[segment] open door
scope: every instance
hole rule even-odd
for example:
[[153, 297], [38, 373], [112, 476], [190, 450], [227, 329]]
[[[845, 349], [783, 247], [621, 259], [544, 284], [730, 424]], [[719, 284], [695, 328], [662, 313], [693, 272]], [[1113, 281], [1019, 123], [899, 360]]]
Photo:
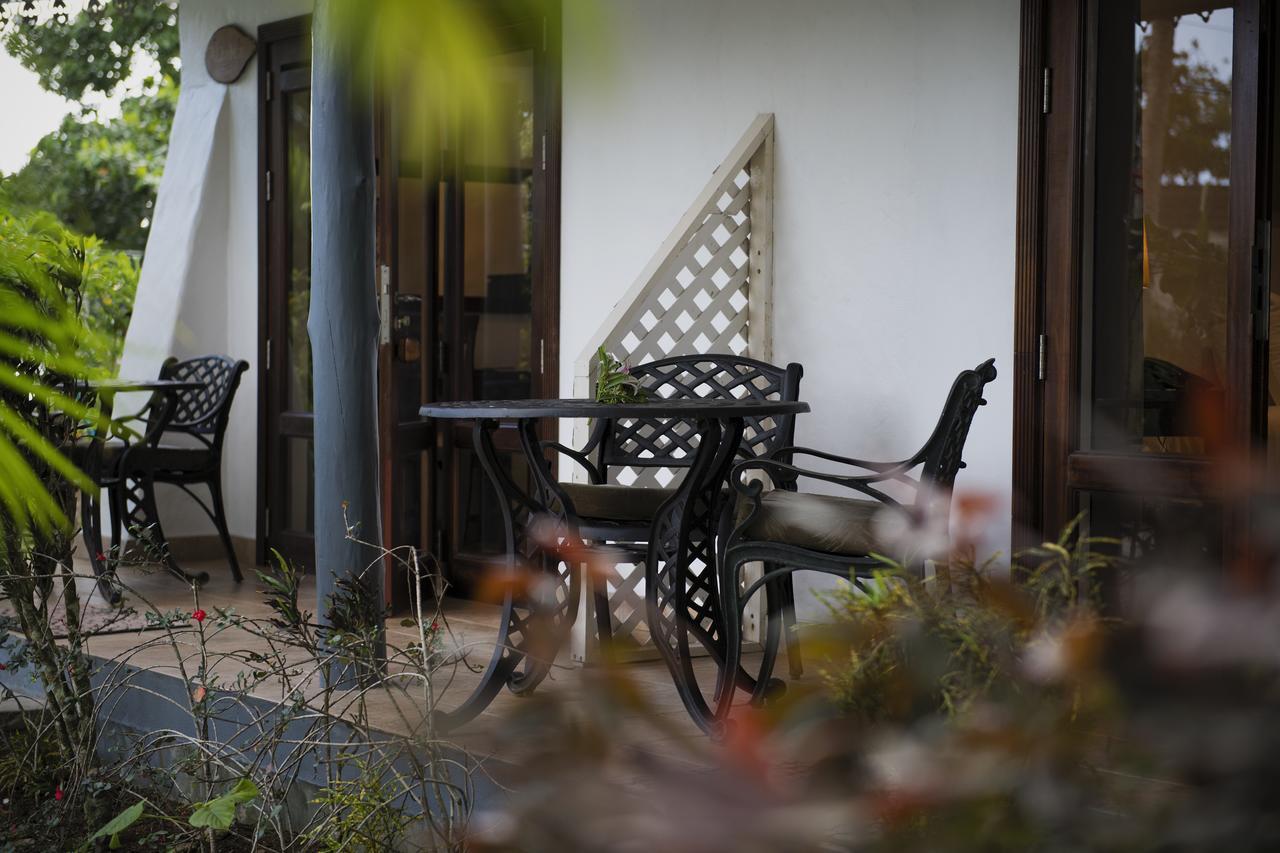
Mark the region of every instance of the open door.
[[[473, 451], [470, 423], [424, 425], [416, 414], [423, 402], [456, 399], [503, 399], [554, 396], [558, 388], [558, 81], [557, 21], [503, 17], [495, 3], [494, 22], [500, 48], [489, 60], [495, 85], [493, 122], [454, 125], [429, 142], [403, 125], [407, 111], [388, 98], [381, 123], [384, 313], [389, 319], [384, 335], [382, 385], [387, 532], [388, 542], [416, 545], [441, 559], [454, 592], [470, 592], [477, 577], [506, 546], [498, 506]], [[523, 461], [513, 436], [504, 458], [521, 480]]]

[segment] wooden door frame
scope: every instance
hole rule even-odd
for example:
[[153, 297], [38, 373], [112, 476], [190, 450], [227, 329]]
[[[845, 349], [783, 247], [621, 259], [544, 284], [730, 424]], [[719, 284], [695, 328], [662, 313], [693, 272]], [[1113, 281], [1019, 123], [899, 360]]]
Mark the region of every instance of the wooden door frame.
[[270, 334], [270, 211], [265, 176], [270, 168], [269, 157], [272, 129], [269, 97], [271, 52], [270, 48], [274, 43], [308, 35], [311, 29], [311, 15], [304, 15], [265, 24], [259, 27], [257, 41], [258, 135], [258, 327], [257, 382], [258, 386], [256, 515], [255, 522], [255, 559], [260, 566], [267, 563], [267, 537], [268, 480], [271, 476], [269, 438], [270, 395], [272, 378], [268, 361], [268, 341]]
[[[1088, 0], [1021, 0], [1016, 254], [1013, 477], [1014, 550], [1036, 544], [1074, 516], [1070, 492], [1088, 483], [1103, 486], [1102, 468], [1120, 463], [1141, 476], [1159, 466], [1167, 473], [1167, 492], [1182, 488], [1202, 489], [1209, 479], [1207, 460], [1072, 452], [1079, 439], [1080, 341], [1083, 230], [1087, 213], [1083, 208], [1084, 157], [1089, 103], [1087, 90]], [[1259, 117], [1264, 97], [1269, 97], [1269, 50], [1262, 49], [1273, 5], [1263, 0], [1242, 0], [1234, 13], [1245, 21], [1234, 30], [1233, 68], [1251, 62], [1259, 69], [1254, 79], [1233, 79], [1230, 234], [1252, 233], [1254, 221], [1265, 218], [1257, 168], [1265, 151]], [[1262, 356], [1251, 333], [1255, 253], [1253, 241], [1232, 239], [1228, 259], [1228, 373], [1226, 433], [1228, 448], [1251, 453], [1256, 442], [1256, 399]], [[1228, 555], [1244, 539], [1239, 508], [1225, 507]]]
[[[541, 49], [535, 48], [535, 80], [540, 89], [534, 100], [542, 109], [535, 114], [536, 159], [533, 222], [533, 242], [538, 248], [536, 267], [532, 271], [534, 288], [533, 324], [543, 332], [531, 355], [538, 363], [536, 386], [543, 395], [551, 396], [559, 391], [559, 379], [562, 83], [562, 13], [560, 0], [545, 4]], [[395, 467], [406, 449], [392, 414], [395, 403], [390, 378], [394, 363], [394, 334], [392, 343], [379, 345], [380, 454], [384, 541], [396, 545], [434, 546], [424, 522], [423, 534], [428, 543], [401, 543], [395, 525]], [[379, 223], [377, 240], [379, 264], [390, 268], [392, 294], [398, 292], [397, 243], [399, 232], [396, 141], [389, 131], [389, 102], [380, 96], [375, 121], [376, 149], [378, 153]], [[408, 605], [406, 585], [396, 581], [394, 564], [388, 560], [386, 584], [389, 605], [398, 611]], [[422, 328], [421, 357], [436, 371], [437, 327]], [[427, 454], [435, 454], [435, 432], [424, 427], [419, 436]], [[451, 274], [448, 266], [459, 261], [461, 246], [445, 253], [446, 276]], [[421, 500], [429, 507], [435, 499], [435, 487], [423, 489]], [[433, 476], [450, 474], [432, 465]], [[451, 201], [461, 208], [461, 193]], [[434, 292], [423, 299], [434, 304]]]

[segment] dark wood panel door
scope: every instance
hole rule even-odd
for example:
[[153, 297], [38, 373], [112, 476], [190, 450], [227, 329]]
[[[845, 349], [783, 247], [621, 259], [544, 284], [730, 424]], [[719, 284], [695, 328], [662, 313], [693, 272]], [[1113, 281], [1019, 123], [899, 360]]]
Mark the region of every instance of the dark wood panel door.
[[[556, 395], [558, 387], [558, 151], [559, 70], [556, 21], [504, 16], [501, 4], [490, 4], [497, 51], [487, 59], [492, 108], [482, 117], [473, 116], [427, 135], [405, 124], [414, 113], [393, 96], [386, 99], [381, 126], [384, 178], [382, 258], [386, 285], [382, 391], [390, 542], [417, 545], [441, 558], [454, 591], [466, 593], [506, 546], [500, 510], [472, 449], [471, 423], [423, 425], [416, 414], [424, 402], [455, 399], [505, 399]], [[512, 435], [509, 447], [498, 441], [515, 476], [523, 480], [522, 459]]]
[[1247, 459], [1259, 440], [1257, 292], [1262, 260], [1259, 114], [1267, 114], [1260, 57], [1269, 50], [1260, 0], [1188, 3], [1177, 0], [1034, 0], [1024, 6], [1025, 39], [1043, 40], [1022, 53], [1044, 67], [1023, 64], [1024, 88], [1041, 96], [1023, 99], [1022, 161], [1039, 161], [1039, 169], [1022, 171], [1019, 341], [1038, 343], [1036, 357], [1019, 362], [1016, 487], [1029, 537], [1051, 534], [1083, 510], [1093, 533], [1121, 537], [1134, 555], [1159, 556], [1172, 563], [1217, 564], [1237, 553], [1244, 537], [1244, 510], [1210, 470]]
[[262, 108], [262, 220], [261, 311], [262, 345], [259, 376], [261, 393], [260, 452], [263, 485], [260, 540], [264, 551], [274, 549], [301, 566], [311, 567], [314, 559], [314, 486], [311, 352], [307, 328], [310, 299], [311, 248], [310, 169], [310, 44], [308, 20], [301, 19], [263, 27], [259, 35]]

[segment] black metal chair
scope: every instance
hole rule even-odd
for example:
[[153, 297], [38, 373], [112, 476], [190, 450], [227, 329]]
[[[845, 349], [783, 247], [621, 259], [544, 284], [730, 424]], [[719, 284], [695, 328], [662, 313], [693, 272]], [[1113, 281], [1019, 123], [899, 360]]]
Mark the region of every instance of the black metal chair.
[[[962, 452], [976, 409], [984, 403], [983, 388], [996, 377], [993, 358], [956, 377], [938, 422], [922, 449], [899, 462], [866, 461], [801, 447], [781, 447], [766, 458], [751, 459], [735, 466], [730, 482], [738, 495], [738, 521], [724, 549], [719, 582], [727, 654], [724, 672], [737, 672], [741, 656], [741, 625], [745, 603], [762, 588], [799, 570], [812, 570], [844, 577], [868, 577], [885, 566], [875, 555], [897, 556], [909, 569], [922, 573], [925, 555], [904, 553], [893, 542], [884, 540], [876, 523], [879, 513], [902, 513], [903, 531], [929, 516], [943, 530], [949, 518], [950, 492], [959, 469], [964, 467]], [[855, 498], [777, 489], [766, 491], [759, 479], [746, 479], [744, 475], [766, 473], [775, 483], [811, 479], [850, 489], [859, 494]], [[852, 475], [806, 469], [794, 464], [796, 456], [807, 456], [870, 473]], [[749, 686], [754, 704], [764, 700], [771, 673], [766, 670]], [[764, 562], [766, 571], [743, 589], [742, 567], [752, 562]], [[718, 697], [716, 717], [726, 719], [736, 690], [724, 689]], [[904, 502], [889, 496], [884, 487], [892, 482], [911, 494]], [[767, 618], [774, 622], [780, 615], [772, 604]]]
[[[160, 482], [176, 486], [191, 496], [215, 525], [235, 580], [240, 583], [242, 576], [226, 520], [221, 483], [221, 461], [224, 438], [234, 397], [248, 362], [217, 355], [209, 355], [186, 360], [168, 359], [161, 367], [159, 379], [200, 382], [199, 389], [177, 393], [171, 418], [162, 432], [146, 429], [147, 441], [119, 446], [109, 467], [116, 473], [108, 485], [108, 491], [113, 543], [120, 543], [122, 525], [129, 525], [132, 533], [139, 526], [160, 524], [154, 485]], [[142, 410], [121, 420], [150, 424], [158, 415], [159, 401], [154, 398]], [[201, 484], [208, 489], [211, 498], [207, 504], [191, 488]], [[185, 577], [167, 553], [163, 556], [170, 569]], [[165, 541], [162, 531], [157, 531], [159, 540]], [[183, 444], [174, 442], [184, 436]]]
[[[580, 534], [585, 541], [610, 544], [620, 558], [614, 565], [625, 562], [644, 563], [652, 521], [661, 505], [675, 494], [675, 484], [645, 486], [610, 483], [620, 469], [687, 469], [693, 462], [697, 438], [694, 425], [689, 421], [648, 419], [597, 420], [585, 447], [576, 451], [554, 442], [543, 443], [577, 461], [588, 472], [590, 483], [561, 483], [581, 523]], [[631, 373], [646, 394], [667, 399], [736, 399], [797, 400], [803, 371], [798, 363], [781, 367], [728, 353], [673, 357], [632, 367]], [[748, 460], [767, 455], [794, 442], [794, 416], [746, 419], [739, 457]], [[606, 579], [592, 577], [590, 583], [598, 636], [603, 643], [615, 637]], [[794, 599], [788, 577], [769, 589], [790, 628], [794, 623]], [[779, 648], [776, 623], [766, 641], [766, 656], [771, 660]], [[628, 622], [637, 622], [645, 612], [642, 598], [636, 596]], [[794, 481], [786, 476], [775, 486], [794, 489]]]

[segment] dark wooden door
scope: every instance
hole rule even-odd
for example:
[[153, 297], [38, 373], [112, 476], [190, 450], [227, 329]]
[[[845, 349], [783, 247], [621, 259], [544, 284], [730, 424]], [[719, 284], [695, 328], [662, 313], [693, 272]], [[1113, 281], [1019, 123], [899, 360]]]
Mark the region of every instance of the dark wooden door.
[[1269, 51], [1260, 0], [1201, 2], [1175, 0], [1031, 0], [1024, 5], [1015, 484], [1024, 543], [1055, 531], [1083, 510], [1093, 534], [1120, 536], [1132, 554], [1159, 557], [1170, 563], [1219, 564], [1239, 555], [1246, 532], [1244, 497], [1223, 488], [1219, 472], [1248, 461], [1260, 442], [1258, 290], [1266, 249], [1259, 165], [1264, 142], [1258, 115], [1269, 114], [1260, 56]]
[[[423, 425], [416, 413], [423, 402], [456, 399], [501, 399], [554, 396], [558, 387], [558, 63], [557, 22], [500, 15], [500, 4], [493, 4], [497, 51], [489, 59], [493, 107], [485, 118], [457, 121], [427, 136], [404, 125], [412, 111], [389, 97], [381, 123], [384, 176], [383, 220], [384, 308], [383, 388], [387, 535], [392, 542], [417, 545], [442, 559], [455, 592], [470, 592], [477, 576], [505, 546], [499, 508], [471, 448], [471, 424]], [[502, 450], [516, 478], [525, 477], [513, 434]]]
[[260, 540], [263, 552], [273, 548], [301, 566], [310, 567], [314, 558], [314, 487], [311, 353], [307, 329], [310, 295], [311, 250], [310, 169], [310, 99], [309, 26], [306, 18], [265, 26], [260, 30], [261, 144], [262, 179], [261, 200], [262, 241], [260, 316], [262, 346], [260, 354], [260, 470], [264, 472], [260, 497]]

